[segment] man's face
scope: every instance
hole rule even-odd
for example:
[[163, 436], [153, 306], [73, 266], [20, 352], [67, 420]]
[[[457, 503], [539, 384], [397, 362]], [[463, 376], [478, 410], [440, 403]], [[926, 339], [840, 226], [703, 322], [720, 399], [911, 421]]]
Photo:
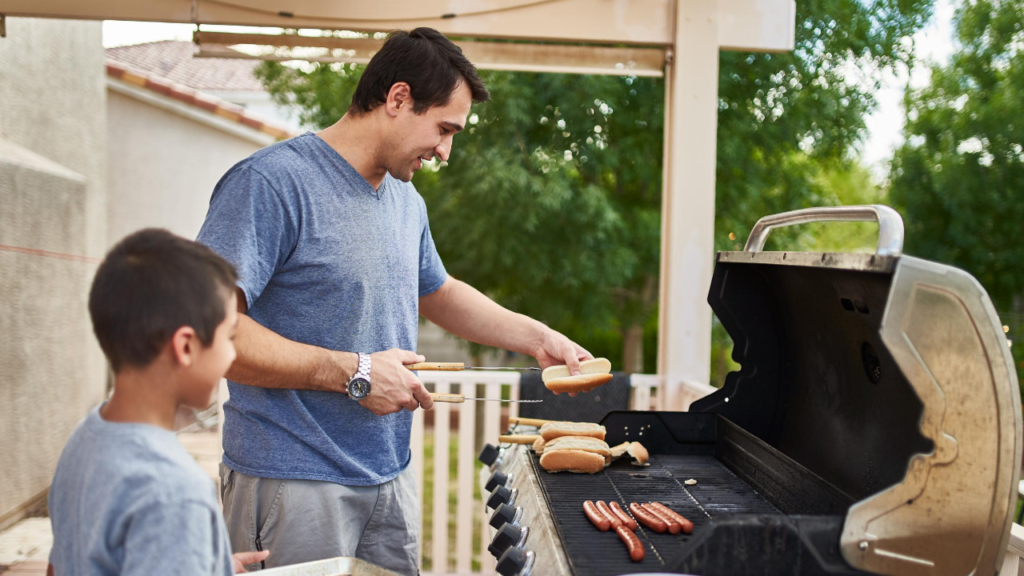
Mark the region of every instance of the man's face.
[[192, 365], [188, 367], [186, 383], [182, 390], [182, 403], [194, 408], [203, 409], [209, 407], [220, 382], [236, 357], [234, 339], [238, 323], [238, 317], [236, 296], [233, 292], [226, 300], [226, 317], [216, 329], [211, 346], [204, 346], [199, 342]]
[[414, 173], [421, 168], [423, 162], [438, 157], [443, 161], [448, 160], [452, 147], [452, 141], [455, 134], [463, 129], [466, 123], [472, 103], [471, 91], [464, 82], [460, 82], [455, 88], [447, 105], [432, 107], [422, 114], [414, 114], [411, 100], [399, 108], [394, 125], [394, 129], [386, 140], [382, 154], [384, 167], [393, 177], [406, 182], [410, 181]]

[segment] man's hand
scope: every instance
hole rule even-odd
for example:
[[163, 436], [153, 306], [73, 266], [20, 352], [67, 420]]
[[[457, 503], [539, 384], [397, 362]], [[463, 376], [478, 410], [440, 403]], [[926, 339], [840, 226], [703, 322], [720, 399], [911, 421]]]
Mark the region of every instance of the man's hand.
[[[555, 365], [566, 365], [571, 375], [580, 375], [579, 365], [581, 361], [594, 358], [589, 352], [560, 333], [548, 328], [542, 335], [541, 340], [533, 354], [542, 369]], [[573, 392], [568, 394], [574, 397], [579, 393]]]
[[232, 554], [233, 571], [235, 574], [247, 572], [244, 567], [244, 566], [260, 562], [266, 559], [271, 553], [267, 550], [262, 551], [242, 552]]
[[378, 416], [397, 412], [404, 408], [411, 412], [420, 407], [427, 409], [432, 408], [433, 402], [428, 392], [420, 381], [405, 365], [425, 361], [425, 357], [412, 352], [398, 349], [383, 351], [371, 355], [371, 391], [369, 396], [360, 401], [360, 404]]

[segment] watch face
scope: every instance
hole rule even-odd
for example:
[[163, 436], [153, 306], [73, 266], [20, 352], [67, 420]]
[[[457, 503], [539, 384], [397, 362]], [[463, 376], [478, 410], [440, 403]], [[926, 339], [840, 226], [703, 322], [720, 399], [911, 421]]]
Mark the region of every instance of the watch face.
[[361, 378], [356, 378], [349, 382], [348, 387], [348, 392], [351, 397], [358, 400], [365, 398], [370, 393], [370, 383], [368, 380]]

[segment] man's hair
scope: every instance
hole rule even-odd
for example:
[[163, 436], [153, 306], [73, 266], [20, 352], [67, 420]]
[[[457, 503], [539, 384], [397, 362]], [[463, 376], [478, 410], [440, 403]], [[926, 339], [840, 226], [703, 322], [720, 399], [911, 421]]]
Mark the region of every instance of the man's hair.
[[127, 366], [144, 367], [152, 362], [175, 332], [183, 326], [193, 327], [204, 347], [211, 344], [217, 327], [225, 320], [228, 295], [233, 293], [238, 276], [231, 265], [206, 246], [180, 237], [162, 229], [144, 229], [128, 236], [113, 247], [99, 267], [89, 293], [89, 309], [95, 334], [115, 373]]
[[473, 102], [489, 101], [489, 93], [472, 63], [463, 55], [462, 50], [438, 31], [427, 27], [419, 27], [410, 32], [398, 31], [391, 33], [379, 52], [375, 54], [368, 64], [355, 90], [349, 111], [359, 115], [369, 112], [387, 101], [388, 93], [395, 83], [404, 82], [409, 85], [415, 113], [422, 114], [432, 107], [447, 105], [456, 86], [464, 82], [470, 88]]

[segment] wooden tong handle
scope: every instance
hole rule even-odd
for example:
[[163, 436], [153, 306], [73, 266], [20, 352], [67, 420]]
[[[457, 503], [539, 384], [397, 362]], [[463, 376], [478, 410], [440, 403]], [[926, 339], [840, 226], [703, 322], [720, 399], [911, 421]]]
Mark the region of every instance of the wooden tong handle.
[[528, 418], [514, 417], [510, 417], [508, 421], [512, 424], [520, 424], [526, 426], [531, 426], [540, 427], [548, 423], [557, 422], [553, 420], [549, 420]]
[[537, 435], [499, 435], [499, 443], [527, 444], [531, 445], [542, 436]]
[[465, 395], [461, 394], [441, 393], [429, 393], [434, 402], [451, 403], [465, 403]]
[[465, 364], [460, 362], [421, 362], [404, 366], [409, 370], [440, 371], [460, 371], [464, 369]]

